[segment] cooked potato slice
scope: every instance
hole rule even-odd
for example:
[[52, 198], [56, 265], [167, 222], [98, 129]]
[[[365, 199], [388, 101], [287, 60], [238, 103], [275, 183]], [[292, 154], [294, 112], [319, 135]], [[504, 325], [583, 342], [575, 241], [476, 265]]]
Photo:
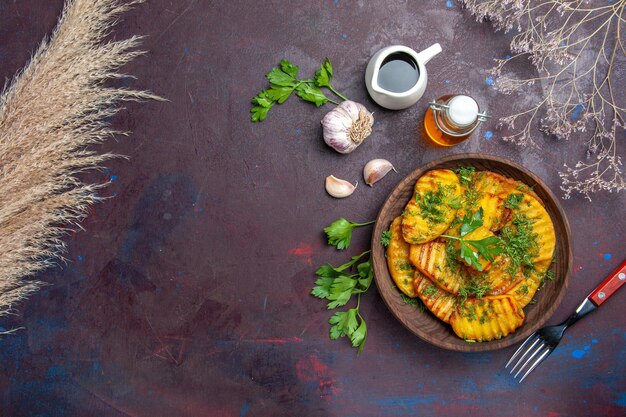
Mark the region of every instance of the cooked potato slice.
[[521, 307], [517, 303], [514, 297], [507, 295], [489, 296], [478, 299], [468, 299], [455, 310], [450, 319], [450, 323], [454, 331], [457, 335], [465, 340], [470, 340], [483, 342], [501, 338], [511, 333], [523, 323], [524, 317], [524, 313]]
[[420, 271], [435, 283], [441, 288], [454, 295], [458, 295], [460, 288], [468, 284], [467, 273], [463, 265], [454, 260], [448, 262], [448, 255], [446, 251], [446, 243], [441, 240], [436, 240], [420, 245], [411, 245], [409, 257], [412, 264]]
[[416, 182], [414, 195], [405, 208], [402, 223], [403, 236], [406, 242], [413, 244], [419, 244], [428, 242], [436, 238], [448, 228], [461, 204], [459, 180], [455, 173], [446, 169], [428, 171]]
[[415, 292], [429, 310], [439, 319], [449, 324], [451, 315], [455, 311], [456, 301], [456, 297], [440, 288], [424, 275], [420, 272], [416, 270], [413, 282]]
[[521, 192], [525, 194], [527, 194], [535, 198], [540, 204], [540, 205], [545, 206], [543, 201], [542, 200], [536, 193], [533, 189], [533, 188], [527, 185], [521, 181], [516, 181], [514, 180], [516, 184], [515, 191], [517, 192]]
[[412, 282], [415, 269], [409, 260], [409, 244], [405, 242], [402, 236], [401, 224], [402, 219], [400, 216], [395, 218], [390, 227], [391, 236], [386, 253], [387, 262], [390, 274], [397, 287], [406, 295], [413, 298], [417, 297]]
[[506, 194], [501, 194], [497, 195], [486, 193], [482, 193], [478, 201], [478, 207], [483, 209], [483, 226], [493, 232], [500, 230], [504, 225], [510, 215], [510, 210], [506, 208], [504, 204], [506, 200]]
[[502, 175], [489, 171], [482, 171], [476, 175], [476, 179], [474, 183], [474, 187], [476, 191], [493, 195], [497, 195], [506, 192], [510, 192], [516, 190], [517, 186], [517, 182]]
[[513, 296], [516, 300], [521, 309], [530, 303], [539, 287], [541, 286], [545, 275], [548, 268], [551, 263], [551, 259], [550, 260], [542, 261], [535, 264], [535, 270], [531, 272], [527, 278], [522, 275], [522, 279], [513, 286], [507, 290], [506, 294]]
[[477, 271], [472, 272], [472, 277], [477, 281], [491, 288], [487, 295], [500, 295], [508, 292], [511, 288], [525, 279], [525, 278], [520, 268], [518, 268], [514, 271], [512, 271], [511, 260], [507, 255], [499, 255], [494, 261], [488, 271], [481, 273]]
[[490, 171], [481, 171], [475, 175], [476, 179], [474, 185], [476, 191], [480, 193], [485, 193], [495, 195], [505, 194], [507, 195], [515, 192], [528, 194], [536, 198], [542, 206], [543, 203], [536, 193], [529, 186], [524, 183]]
[[552, 259], [556, 242], [556, 238], [553, 224], [551, 219], [545, 208], [541, 205], [537, 199], [527, 194], [523, 194], [523, 198], [513, 210], [513, 214], [510, 221], [507, 224], [506, 228], [513, 228], [504, 231], [506, 236], [506, 234], [512, 232], [520, 225], [530, 229], [530, 231], [535, 237], [537, 247], [533, 256], [533, 263], [538, 263]]

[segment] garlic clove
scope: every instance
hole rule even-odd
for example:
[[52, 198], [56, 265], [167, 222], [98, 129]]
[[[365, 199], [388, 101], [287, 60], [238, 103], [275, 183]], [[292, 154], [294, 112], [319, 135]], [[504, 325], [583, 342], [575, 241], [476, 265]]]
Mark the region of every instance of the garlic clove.
[[349, 196], [353, 193], [356, 188], [358, 184], [354, 185], [347, 181], [337, 178], [332, 175], [326, 177], [325, 184], [325, 188], [328, 193], [333, 197], [338, 198], [344, 198]]
[[365, 183], [371, 186], [375, 183], [381, 179], [388, 173], [392, 170], [395, 172], [397, 172], [393, 166], [390, 162], [384, 159], [375, 159], [368, 162], [365, 166], [363, 172]]

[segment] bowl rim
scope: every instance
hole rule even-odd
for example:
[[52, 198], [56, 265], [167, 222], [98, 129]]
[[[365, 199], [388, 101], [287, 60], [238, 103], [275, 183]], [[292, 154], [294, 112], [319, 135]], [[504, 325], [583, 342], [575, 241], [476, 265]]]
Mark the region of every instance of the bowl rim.
[[[564, 298], [571, 274], [573, 255], [571, 243], [571, 231], [568, 219], [558, 199], [547, 185], [534, 173], [517, 163], [506, 158], [493, 155], [477, 153], [459, 153], [434, 159], [413, 170], [396, 184], [389, 194], [380, 208], [376, 218], [375, 228], [372, 234], [371, 248], [372, 252], [372, 266], [377, 289], [387, 308], [393, 315], [407, 330], [421, 339], [431, 344], [443, 349], [461, 352], [482, 352], [503, 349], [523, 340], [540, 328], [550, 319]], [[383, 247], [379, 242], [381, 230], [387, 230], [388, 225], [381, 226], [383, 212], [396, 191], [405, 188], [407, 182], [413, 182], [427, 171], [433, 169], [442, 164], [468, 159], [473, 159], [479, 162], [493, 162], [506, 165], [530, 177], [550, 199], [556, 210], [564, 227], [565, 236], [559, 238], [564, 239], [565, 253], [560, 255], [566, 258], [558, 260], [565, 263], [565, 276], [553, 302], [533, 325], [515, 332], [501, 339], [488, 342], [459, 344], [454, 344], [435, 338], [429, 337], [428, 333], [418, 328], [411, 328], [391, 304], [381, 287], [386, 284], [382, 280], [388, 280], [387, 285], [393, 285], [385, 261], [384, 266], [388, 276], [380, 277], [376, 273], [376, 253], [382, 252], [382, 260], [386, 254]], [[428, 310], [417, 314], [428, 314], [432, 320], [438, 320]], [[414, 179], [409, 179], [419, 173]]]

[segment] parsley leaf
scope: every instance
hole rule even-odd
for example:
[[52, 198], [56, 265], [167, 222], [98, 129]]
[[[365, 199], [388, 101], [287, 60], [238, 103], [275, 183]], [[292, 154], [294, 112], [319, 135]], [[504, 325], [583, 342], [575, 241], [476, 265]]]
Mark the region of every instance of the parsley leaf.
[[480, 240], [470, 240], [466, 242], [488, 261], [493, 261], [497, 255], [500, 255], [504, 250], [504, 246], [502, 240], [496, 236], [490, 236]]
[[317, 86], [322, 87], [330, 87], [330, 83], [332, 79], [333, 73], [332, 65], [331, 65], [330, 61], [327, 57], [322, 65], [321, 63], [320, 70], [315, 73], [315, 82]]
[[474, 252], [471, 247], [470, 247], [464, 243], [461, 243], [460, 248], [460, 257], [464, 260], [470, 265], [476, 269], [482, 272], [482, 266], [479, 260], [478, 253]]
[[295, 87], [298, 81], [297, 77], [298, 73], [298, 66], [295, 66], [286, 59], [282, 59], [278, 68], [273, 68], [270, 72], [266, 74], [266, 78], [273, 84], [280, 86]]
[[489, 261], [493, 261], [495, 257], [505, 251], [504, 243], [502, 239], [496, 236], [491, 236], [478, 240], [467, 240], [463, 237], [477, 229], [483, 225], [483, 211], [482, 207], [474, 213], [468, 211], [461, 224], [460, 233], [460, 237], [447, 235], [441, 235], [444, 237], [460, 241], [460, 257], [471, 266], [480, 271], [484, 270], [479, 259], [479, 255]]
[[271, 85], [271, 88], [264, 91], [266, 97], [275, 102], [281, 104], [290, 96], [294, 89], [294, 87], [287, 86]]
[[356, 308], [341, 312], [337, 312], [329, 319], [329, 323], [332, 325], [329, 332], [331, 340], [335, 340], [341, 337], [347, 336], [350, 340], [353, 347], [358, 347], [358, 353], [361, 353], [364, 345], [367, 333], [367, 328], [365, 322], [360, 314], [358, 310], [360, 301], [360, 298]]
[[382, 246], [387, 247], [389, 247], [388, 246], [392, 237], [392, 232], [390, 231], [383, 231], [381, 235], [380, 241]]
[[327, 88], [337, 96], [343, 100], [348, 100], [347, 98], [332, 87], [331, 83], [333, 75], [333, 69], [329, 59], [327, 57], [320, 67], [320, 70], [315, 73], [315, 85], [319, 87], [323, 87]]
[[311, 294], [317, 297], [322, 299], [326, 299], [330, 296], [331, 290], [331, 286], [333, 282], [333, 278], [325, 277], [320, 277], [315, 281], [316, 287], [312, 288]]
[[336, 247], [337, 249], [342, 250], [348, 248], [351, 242], [352, 232], [355, 227], [359, 227], [375, 223], [375, 221], [372, 221], [364, 223], [355, 223], [348, 221], [343, 217], [324, 228], [328, 240], [328, 244]]
[[252, 101], [253, 106], [251, 109], [251, 119], [253, 122], [265, 120], [268, 112], [274, 105], [275, 101], [271, 99], [267, 96], [265, 90], [253, 98]]
[[323, 277], [335, 278], [341, 275], [343, 271], [351, 267], [361, 258], [367, 254], [371, 252], [369, 250], [357, 255], [352, 257], [350, 261], [341, 265], [337, 267], [334, 267], [328, 263], [322, 266], [316, 271], [316, 275]]
[[350, 276], [343, 275], [334, 279], [334, 280], [330, 287], [330, 293], [327, 298], [332, 301], [328, 303], [327, 309], [333, 309], [337, 307], [345, 305], [349, 301], [358, 282], [357, 280], [351, 278]]
[[296, 87], [297, 95], [301, 98], [306, 101], [312, 102], [318, 107], [324, 104], [330, 100], [323, 94], [320, 88], [307, 82], [303, 82]]
[[352, 347], [358, 347], [358, 353], [361, 353], [363, 348], [367, 333], [367, 328], [365, 322], [357, 311], [357, 316], [360, 320], [360, 324], [352, 333], [348, 335], [352, 343]]
[[468, 212], [462, 222], [460, 230], [460, 235], [464, 236], [474, 231], [483, 225], [483, 209], [482, 207], [472, 214], [471, 212]]
[[355, 331], [358, 326], [358, 323], [356, 315], [356, 308], [345, 311], [336, 313], [329, 319], [329, 323], [332, 325], [330, 329], [330, 338], [334, 340], [352, 333]]
[[370, 286], [374, 276], [372, 266], [371, 268], [371, 263], [368, 259], [368, 261], [362, 263], [357, 266], [357, 269], [359, 277], [358, 282], [360, 286], [359, 292], [361, 293], [366, 291]]

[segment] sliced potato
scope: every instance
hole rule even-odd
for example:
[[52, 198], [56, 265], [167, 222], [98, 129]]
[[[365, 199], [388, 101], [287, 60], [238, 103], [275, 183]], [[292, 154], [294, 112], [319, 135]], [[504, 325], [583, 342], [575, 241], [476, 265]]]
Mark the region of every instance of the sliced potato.
[[485, 193], [494, 195], [505, 194], [507, 195], [515, 192], [528, 194], [534, 197], [543, 205], [543, 203], [536, 193], [529, 186], [524, 183], [490, 171], [482, 171], [476, 174], [474, 185], [476, 191], [480, 193]]
[[538, 289], [542, 284], [543, 278], [552, 260], [548, 261], [543, 261], [535, 264], [535, 270], [530, 273], [527, 278], [522, 275], [522, 279], [518, 281], [515, 285], [508, 289], [506, 293], [514, 297], [521, 308], [523, 308], [530, 303]]
[[489, 286], [491, 289], [488, 293], [488, 295], [500, 295], [508, 292], [513, 287], [525, 279], [525, 278], [520, 268], [518, 268], [514, 271], [511, 271], [511, 258], [505, 255], [499, 255], [494, 261], [488, 271], [481, 273], [476, 271], [472, 273], [472, 277], [481, 284]]
[[417, 180], [414, 194], [405, 208], [402, 223], [403, 236], [406, 242], [413, 244], [420, 244], [428, 242], [436, 238], [447, 229], [454, 218], [457, 209], [461, 203], [459, 179], [453, 171], [445, 169], [429, 171]]
[[455, 333], [464, 340], [470, 340], [483, 342], [501, 338], [506, 336], [514, 331], [523, 323], [524, 317], [524, 313], [521, 307], [517, 303], [514, 297], [507, 295], [489, 296], [478, 299], [468, 299], [458, 307], [450, 319], [450, 323]]
[[456, 297], [440, 288], [424, 275], [420, 272], [416, 270], [414, 277], [413, 283], [415, 291], [417, 295], [428, 309], [439, 319], [447, 323], [450, 323], [450, 318], [455, 310], [456, 302]]
[[499, 174], [489, 171], [482, 171], [476, 175], [476, 179], [474, 183], [474, 187], [477, 192], [490, 194], [493, 195], [497, 195], [506, 192], [516, 191], [518, 185], [516, 181]]
[[409, 244], [405, 242], [402, 236], [401, 224], [402, 220], [401, 216], [395, 218], [390, 227], [391, 236], [386, 253], [387, 262], [390, 274], [397, 287], [406, 295], [412, 298], [417, 297], [412, 282], [415, 269], [409, 259]]
[[501, 194], [497, 195], [486, 193], [482, 193], [478, 201], [478, 207], [483, 209], [483, 226], [493, 232], [500, 230], [504, 225], [510, 215], [510, 210], [506, 208], [504, 204], [506, 200], [507, 194]]
[[533, 257], [533, 263], [539, 263], [552, 259], [556, 242], [556, 238], [553, 223], [548, 213], [538, 200], [530, 195], [524, 194], [522, 199], [517, 208], [513, 209], [513, 214], [511, 219], [506, 226], [516, 228], [515, 223], [516, 219], [526, 219], [532, 231], [536, 236], [537, 250]]
[[460, 288], [467, 285], [468, 281], [467, 272], [464, 266], [454, 260], [448, 261], [448, 255], [446, 251], [446, 243], [440, 239], [420, 245], [411, 245], [409, 257], [412, 264], [438, 286], [451, 294], [458, 295]]

